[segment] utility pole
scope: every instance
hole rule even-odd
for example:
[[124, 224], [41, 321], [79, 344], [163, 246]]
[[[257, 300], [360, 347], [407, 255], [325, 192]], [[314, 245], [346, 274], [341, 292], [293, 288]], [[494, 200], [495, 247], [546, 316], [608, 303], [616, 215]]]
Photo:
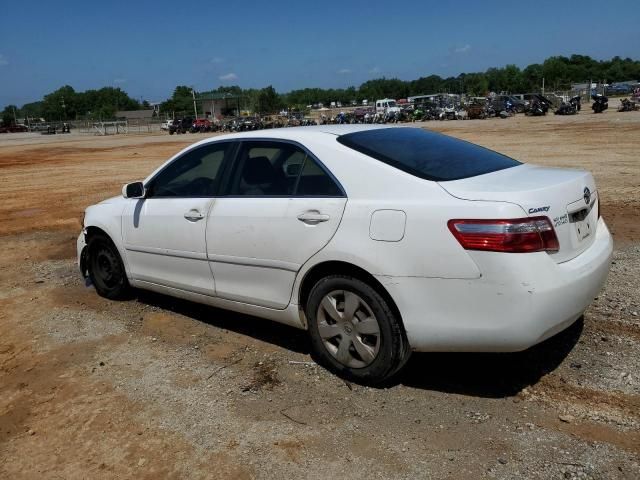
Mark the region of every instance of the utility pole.
[[195, 92], [194, 88], [192, 86], [192, 92], [194, 111], [196, 121], [198, 118], [197, 107], [196, 105]]

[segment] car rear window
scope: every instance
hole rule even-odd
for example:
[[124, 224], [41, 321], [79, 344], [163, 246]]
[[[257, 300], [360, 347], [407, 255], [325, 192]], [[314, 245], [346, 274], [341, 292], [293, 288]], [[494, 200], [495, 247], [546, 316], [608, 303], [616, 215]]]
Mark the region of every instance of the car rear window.
[[462, 179], [484, 174], [520, 165], [518, 161], [493, 151], [468, 142], [418, 128], [386, 128], [368, 130], [342, 135], [337, 140], [343, 145], [418, 177], [435, 181], [446, 181]]

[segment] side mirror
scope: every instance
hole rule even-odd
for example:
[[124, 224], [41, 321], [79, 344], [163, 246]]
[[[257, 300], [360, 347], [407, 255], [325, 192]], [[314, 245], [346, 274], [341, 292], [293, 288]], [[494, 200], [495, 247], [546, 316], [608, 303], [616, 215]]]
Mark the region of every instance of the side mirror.
[[146, 193], [144, 185], [142, 182], [135, 182], [124, 185], [122, 189], [122, 194], [124, 198], [131, 198], [135, 199], [144, 198]]

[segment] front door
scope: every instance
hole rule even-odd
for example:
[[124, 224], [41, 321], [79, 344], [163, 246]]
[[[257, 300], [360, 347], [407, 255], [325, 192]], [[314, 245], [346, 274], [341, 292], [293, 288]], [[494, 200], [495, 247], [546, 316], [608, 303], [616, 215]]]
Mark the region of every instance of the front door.
[[208, 256], [216, 279], [216, 294], [224, 298], [267, 307], [282, 309], [289, 304], [296, 274], [304, 263], [327, 244], [339, 225], [346, 203], [346, 197], [340, 186], [317, 160], [296, 144], [271, 141], [243, 141], [236, 158], [226, 196], [217, 198], [210, 211], [206, 235]]
[[123, 238], [132, 279], [210, 295], [215, 294], [215, 283], [207, 260], [205, 236], [207, 216], [217, 193], [226, 155], [230, 150], [231, 142], [211, 144], [195, 148], [182, 155], [166, 166], [146, 184], [146, 198], [129, 202], [123, 214]]

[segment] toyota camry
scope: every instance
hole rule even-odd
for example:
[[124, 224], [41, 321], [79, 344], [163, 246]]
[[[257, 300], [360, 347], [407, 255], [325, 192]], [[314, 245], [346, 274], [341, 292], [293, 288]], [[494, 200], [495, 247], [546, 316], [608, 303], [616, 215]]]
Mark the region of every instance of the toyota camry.
[[143, 180], [125, 185], [121, 195], [87, 208], [77, 246], [79, 266], [101, 296], [114, 299], [126, 296], [134, 288], [146, 289], [307, 329], [316, 358], [326, 367], [348, 379], [373, 384], [385, 381], [401, 369], [412, 351], [521, 351], [561, 331], [580, 317], [605, 282], [611, 263], [612, 239], [600, 212], [600, 196], [590, 172], [525, 164], [480, 146], [418, 128], [350, 125], [306, 127], [248, 132], [209, 138], [184, 149]]

